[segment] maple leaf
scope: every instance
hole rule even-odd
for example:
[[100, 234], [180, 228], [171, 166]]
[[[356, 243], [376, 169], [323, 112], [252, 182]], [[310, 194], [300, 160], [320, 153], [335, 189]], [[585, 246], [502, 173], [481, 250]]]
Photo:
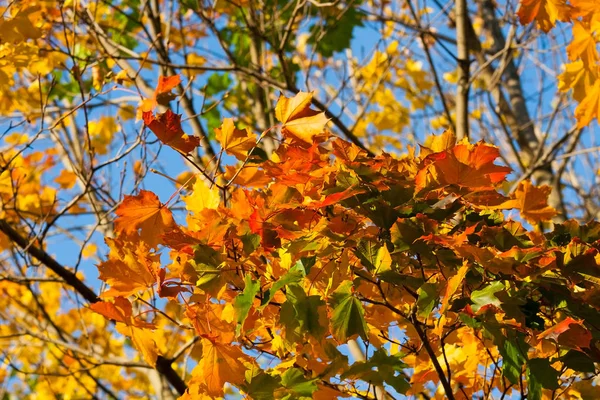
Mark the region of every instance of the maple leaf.
[[551, 339], [556, 341], [560, 344], [569, 347], [577, 349], [582, 349], [589, 348], [592, 337], [591, 332], [584, 326], [583, 321], [576, 320], [571, 317], [567, 317], [562, 321], [544, 331], [537, 336], [538, 339]]
[[462, 283], [470, 267], [469, 263], [465, 260], [455, 275], [451, 277], [448, 281], [445, 293], [443, 298], [441, 302], [441, 308], [440, 313], [443, 314], [447, 310], [451, 298], [458, 289]]
[[288, 98], [281, 95], [275, 108], [276, 117], [282, 124], [282, 133], [291, 135], [307, 143], [312, 144], [313, 137], [323, 132], [325, 125], [329, 120], [325, 115], [325, 113], [310, 109], [313, 93], [300, 92], [292, 98]]
[[99, 314], [100, 314], [109, 319], [129, 325], [144, 328], [154, 329], [154, 325], [133, 317], [133, 311], [131, 302], [126, 298], [118, 296], [112, 302], [108, 301], [99, 301], [90, 305], [90, 309]]
[[181, 82], [181, 78], [179, 74], [172, 76], [161, 76], [159, 77], [157, 86], [153, 95], [150, 99], [144, 99], [141, 103], [139, 111], [142, 115], [148, 112], [152, 112], [158, 104], [167, 105], [170, 100], [175, 96], [170, 95], [171, 90], [178, 86]]
[[151, 330], [140, 328], [135, 326], [118, 323], [116, 325], [116, 330], [120, 333], [131, 338], [134, 346], [138, 351], [140, 351], [145, 361], [151, 366], [155, 367], [159, 352]]
[[248, 152], [256, 146], [256, 136], [247, 128], [243, 130], [238, 129], [234, 126], [233, 119], [229, 118], [225, 118], [220, 128], [215, 128], [216, 137], [217, 141], [221, 144], [221, 146], [228, 154], [233, 155], [239, 160], [244, 161], [248, 154]]
[[127, 242], [117, 239], [105, 238], [105, 241], [110, 248], [109, 259], [101, 263], [97, 266], [100, 273], [99, 279], [104, 281], [112, 287], [101, 295], [101, 297], [106, 297], [127, 296], [149, 287], [156, 283], [161, 284], [160, 262], [159, 256], [149, 254], [149, 247], [143, 242]]
[[595, 69], [590, 69], [589, 66], [585, 66], [582, 60], [577, 60], [577, 61], [564, 65], [564, 71], [558, 77], [558, 89], [563, 92], [566, 92], [573, 89], [572, 95], [576, 101], [581, 102], [586, 96], [597, 79], [597, 77]]
[[158, 350], [150, 329], [154, 329], [155, 325], [133, 317], [132, 312], [132, 306], [129, 300], [123, 297], [116, 297], [113, 302], [101, 301], [91, 304], [90, 307], [93, 311], [115, 321], [117, 331], [131, 338], [134, 345], [142, 355], [145, 361], [150, 365], [155, 366], [158, 355]]
[[557, 214], [556, 210], [548, 205], [547, 201], [552, 188], [546, 185], [542, 186], [534, 186], [528, 181], [521, 181], [516, 191], [512, 194], [511, 199], [501, 204], [498, 208], [506, 209], [507, 208], [515, 208], [519, 210], [522, 217], [532, 223], [537, 223], [543, 221], [547, 221]]
[[494, 161], [499, 157], [499, 148], [480, 142], [474, 145], [462, 143], [442, 152], [429, 154], [423, 161], [423, 167], [418, 171], [415, 181], [417, 191], [427, 188], [455, 185], [477, 190], [492, 189], [499, 183], [503, 181], [506, 175], [512, 170], [508, 167], [495, 165]]
[[581, 101], [575, 111], [575, 116], [577, 120], [577, 127], [582, 128], [588, 125], [592, 120], [600, 115], [600, 79], [597, 79], [591, 89], [587, 91], [585, 97]]
[[568, 45], [566, 50], [570, 60], [573, 61], [579, 58], [583, 61], [584, 65], [588, 68], [594, 67], [598, 57], [598, 52], [596, 48], [596, 42], [590, 30], [584, 26], [582, 22], [575, 20], [573, 23], [573, 41]]
[[566, 4], [566, 0], [522, 0], [517, 14], [522, 25], [530, 24], [535, 18], [538, 28], [547, 33], [554, 27], [557, 20], [564, 22], [568, 22], [570, 19], [570, 15], [571, 7]]
[[450, 149], [456, 145], [456, 136], [452, 130], [446, 130], [440, 135], [431, 135], [426, 139], [424, 143], [421, 147], [421, 155], [424, 157], [430, 154], [435, 153], [442, 152]]
[[198, 177], [195, 182], [191, 194], [182, 198], [186, 205], [187, 210], [192, 212], [197, 215], [201, 214], [203, 210], [208, 209], [216, 210], [219, 207], [221, 199], [219, 189], [214, 185], [207, 184], [202, 178]]
[[360, 300], [354, 296], [353, 284], [352, 281], [344, 281], [332, 294], [330, 298], [330, 305], [332, 309], [331, 324], [331, 331], [333, 335], [340, 343], [344, 343], [350, 338], [356, 334], [360, 336], [364, 339], [368, 339], [368, 328], [364, 316], [365, 312]]
[[571, 14], [572, 18], [586, 17], [592, 14], [600, 13], [600, 3], [596, 0], [570, 0], [570, 3], [573, 8]]
[[243, 383], [245, 378], [246, 367], [242, 361], [248, 361], [248, 357], [243, 353], [239, 347], [234, 346], [217, 342], [215, 338], [206, 336], [201, 339], [202, 351], [202, 358], [192, 372], [192, 381], [199, 383], [206, 393], [212, 396], [220, 396], [224, 394], [224, 386], [226, 382], [236, 385]]
[[134, 196], [126, 195], [124, 199], [115, 211], [118, 217], [114, 222], [115, 232], [127, 235], [131, 235], [140, 231], [139, 235], [141, 239], [151, 247], [156, 247], [158, 243], [162, 243], [161, 235], [175, 228], [175, 223], [173, 219], [171, 211], [161, 203], [156, 195], [149, 191], [141, 190], [139, 194]]
[[143, 118], [144, 122], [147, 127], [154, 132], [161, 142], [178, 150], [185, 154], [188, 154], [200, 145], [200, 138], [196, 136], [191, 136], [184, 133], [181, 124], [181, 115], [173, 113], [169, 108], [165, 113], [160, 114], [156, 118], [152, 112], [143, 112]]

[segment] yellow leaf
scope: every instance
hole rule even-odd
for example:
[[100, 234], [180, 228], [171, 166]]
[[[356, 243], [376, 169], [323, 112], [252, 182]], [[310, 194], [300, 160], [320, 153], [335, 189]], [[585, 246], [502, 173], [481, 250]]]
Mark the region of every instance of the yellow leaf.
[[145, 361], [150, 365], [154, 367], [158, 356], [158, 350], [155, 342], [153, 338], [153, 333], [149, 329], [145, 329], [123, 324], [124, 323], [116, 323], [116, 330], [123, 335], [130, 337], [136, 349], [140, 351]]
[[573, 61], [579, 58], [583, 61], [584, 65], [589, 68], [595, 65], [595, 63], [598, 58], [598, 53], [596, 47], [596, 42], [590, 31], [578, 20], [573, 20], [573, 40], [566, 49], [570, 60]]
[[97, 250], [97, 246], [93, 243], [88, 243], [84, 248], [82, 251], [82, 256], [85, 258], [89, 258], [93, 257], [96, 254]]
[[383, 245], [378, 251], [376, 259], [375, 272], [376, 275], [391, 270], [392, 261], [391, 256], [388, 250], [386, 245]]
[[325, 115], [325, 113], [310, 109], [313, 93], [299, 92], [296, 96], [290, 99], [280, 95], [275, 111], [277, 119], [282, 123], [282, 133], [291, 135], [301, 140], [310, 144], [313, 137], [323, 132], [325, 125], [329, 120]]
[[575, 111], [575, 116], [577, 120], [578, 124], [577, 123], [578, 128], [582, 128], [586, 126], [595, 118], [597, 118], [600, 113], [600, 80], [596, 80], [591, 90], [587, 91], [586, 95], [578, 106]]
[[564, 70], [558, 77], [558, 89], [563, 92], [566, 92], [573, 89], [573, 98], [580, 103], [586, 96], [589, 90], [594, 84], [597, 78], [594, 70], [584, 65], [583, 61], [579, 60], [572, 63], [567, 64], [564, 66]]
[[90, 121], [88, 125], [89, 135], [90, 133], [92, 149], [99, 155], [104, 155], [108, 153], [108, 148], [115, 134], [118, 130], [118, 126], [114, 118], [109, 116], [105, 116], [96, 121]]
[[190, 195], [183, 197], [187, 210], [195, 213], [196, 214], [200, 214], [205, 209], [217, 209], [221, 200], [219, 190], [215, 185], [209, 186], [199, 177], [194, 184], [192, 193]]
[[246, 158], [250, 150], [256, 146], [256, 136], [247, 128], [243, 130], [238, 129], [234, 126], [233, 119], [229, 118], [225, 118], [220, 128], [215, 128], [216, 138], [221, 146], [228, 154], [233, 155], [239, 160], [244, 161]]
[[469, 263], [465, 260], [462, 265], [457, 272], [456, 275], [452, 276], [448, 282], [446, 289], [446, 292], [442, 300], [440, 314], [444, 314], [449, 304], [450, 299], [454, 294], [457, 290], [464, 279], [469, 268]]
[[432, 153], [436, 153], [445, 151], [450, 149], [455, 146], [456, 142], [456, 136], [452, 130], [447, 129], [440, 135], [431, 135], [427, 137], [422, 148], [421, 153], [422, 157], [426, 157], [428, 155]]

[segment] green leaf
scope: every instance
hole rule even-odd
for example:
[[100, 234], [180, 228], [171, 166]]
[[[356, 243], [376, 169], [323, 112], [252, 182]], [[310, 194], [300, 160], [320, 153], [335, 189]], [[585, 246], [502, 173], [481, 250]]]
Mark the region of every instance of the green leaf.
[[372, 272], [376, 267], [378, 254], [380, 247], [377, 243], [366, 239], [361, 239], [356, 248], [354, 252], [356, 256], [360, 259], [363, 266]]
[[247, 379], [248, 383], [243, 386], [243, 390], [253, 399], [260, 400], [269, 400], [273, 399], [273, 394], [277, 389], [281, 387], [281, 377], [268, 374], [261, 370], [258, 375], [248, 378], [248, 372], [247, 375]]
[[243, 385], [243, 389], [252, 399], [261, 400], [269, 400], [273, 399], [273, 394], [277, 389], [281, 387], [281, 377], [277, 375], [273, 376], [261, 371], [256, 376], [248, 376], [251, 370], [246, 371], [246, 379], [247, 383]]
[[340, 342], [345, 343], [349, 337], [357, 334], [364, 339], [368, 339], [368, 330], [364, 316], [364, 310], [361, 302], [353, 295], [352, 291], [353, 281], [344, 281], [339, 286], [332, 294], [330, 298], [330, 305], [333, 309], [333, 313], [331, 320], [332, 334]]
[[221, 253], [209, 246], [204, 244], [198, 244], [194, 246], [194, 260], [197, 264], [201, 264], [212, 267], [218, 267], [221, 263], [223, 261], [223, 257]]
[[559, 381], [558, 383], [559, 372], [550, 365], [550, 361], [546, 358], [533, 358], [528, 361], [528, 366], [530, 377], [535, 379], [545, 388], [551, 390], [557, 390], [560, 386]]
[[435, 284], [429, 283], [425, 283], [418, 289], [417, 294], [418, 294], [417, 305], [418, 313], [420, 317], [427, 318], [437, 304], [439, 299], [438, 286]]
[[376, 385], [382, 385], [386, 383], [394, 387], [397, 392], [403, 394], [411, 387], [405, 378], [403, 370], [406, 368], [406, 364], [401, 360], [402, 354], [400, 353], [392, 356], [387, 354], [383, 348], [379, 348], [366, 362], [356, 362], [341, 375], [342, 379], [350, 378], [353, 379], [358, 379], [369, 382]]
[[502, 339], [502, 343], [498, 348], [500, 353], [502, 356], [502, 368], [504, 376], [513, 384], [518, 384], [522, 372], [522, 368], [526, 361], [524, 354], [526, 354], [528, 347], [523, 338], [523, 334], [512, 331], [508, 331], [506, 337]]
[[259, 247], [261, 238], [259, 234], [253, 234], [249, 233], [249, 234], [242, 235], [240, 239], [241, 239], [243, 246], [243, 250], [246, 255], [250, 255], [251, 254]]
[[312, 26], [310, 30], [312, 34], [309, 40], [310, 43], [316, 46], [316, 51], [325, 57], [330, 57], [336, 52], [340, 52], [349, 48], [353, 35], [354, 27], [363, 26], [362, 21], [363, 14], [353, 7], [351, 8], [346, 8], [341, 16], [338, 14], [331, 17], [327, 20], [323, 28], [320, 23]]
[[527, 396], [527, 400], [542, 400], [542, 386], [540, 381], [538, 380], [529, 367], [528, 367], [526, 372], [527, 372], [528, 391]]
[[286, 295], [287, 301], [281, 306], [280, 317], [280, 322], [286, 327], [285, 334], [288, 341], [293, 342], [301, 339], [304, 334], [307, 333], [318, 339], [322, 339], [327, 330], [326, 316], [326, 303], [317, 295], [307, 296], [302, 287], [296, 283], [287, 284]]
[[251, 308], [255, 297], [260, 291], [260, 282], [252, 280], [252, 276], [250, 274], [246, 274], [244, 281], [245, 281], [245, 286], [244, 291], [235, 298], [234, 304], [234, 308], [237, 319], [236, 332], [236, 336], [239, 336], [242, 328]]
[[301, 369], [295, 368], [291, 368], [284, 372], [281, 377], [281, 383], [283, 387], [294, 394], [299, 396], [312, 397], [312, 394], [318, 389], [317, 382], [318, 378], [312, 379], [306, 379]]
[[230, 77], [228, 73], [213, 73], [208, 77], [206, 85], [205, 94], [208, 98], [227, 90], [233, 82]]
[[566, 354], [560, 357], [560, 362], [561, 361], [569, 368], [575, 371], [587, 373], [595, 373], [595, 365], [592, 359], [583, 353], [579, 351], [573, 350], [569, 350]]
[[273, 284], [271, 288], [267, 290], [259, 308], [260, 311], [265, 308], [272, 299], [277, 291], [289, 284], [294, 283], [298, 283], [306, 276], [305, 269], [300, 261], [295, 265], [284, 275], [277, 281]]
[[494, 294], [505, 289], [503, 282], [495, 281], [483, 289], [472, 292], [471, 297], [473, 304], [472, 308], [475, 313], [483, 306], [491, 304], [498, 307], [501, 305], [501, 301]]

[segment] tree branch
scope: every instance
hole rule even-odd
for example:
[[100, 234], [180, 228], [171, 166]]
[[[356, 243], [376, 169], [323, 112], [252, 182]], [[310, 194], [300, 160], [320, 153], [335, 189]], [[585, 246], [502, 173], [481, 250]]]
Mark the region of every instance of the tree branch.
[[[5, 219], [0, 219], [0, 231], [5, 234], [8, 238], [30, 255], [35, 258], [63, 279], [65, 283], [74, 289], [85, 299], [92, 304], [101, 301], [94, 291], [82, 282], [75, 274], [59, 263], [45, 251], [34, 244], [30, 242], [17, 231]], [[155, 369], [176, 389], [179, 394], [183, 395], [188, 387], [171, 365], [171, 361], [159, 355], [157, 360]]]

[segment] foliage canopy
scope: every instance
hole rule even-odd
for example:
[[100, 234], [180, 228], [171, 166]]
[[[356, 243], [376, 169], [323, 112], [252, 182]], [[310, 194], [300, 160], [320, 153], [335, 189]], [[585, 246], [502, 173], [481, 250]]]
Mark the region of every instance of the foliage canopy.
[[[530, 399], [596, 399], [600, 358], [600, 228], [595, 171], [594, 127], [600, 95], [596, 42], [600, 8], [593, 0], [546, 0], [454, 2], [299, 1], [69, 1], [57, 3], [22, 0], [0, 7], [0, 110], [3, 141], [0, 156], [0, 328], [3, 398], [194, 398], [245, 397], [254, 399], [415, 398], [483, 398], [513, 396]], [[562, 72], [552, 71], [550, 59], [565, 56]], [[532, 83], [531, 65], [538, 67], [539, 87]]]

